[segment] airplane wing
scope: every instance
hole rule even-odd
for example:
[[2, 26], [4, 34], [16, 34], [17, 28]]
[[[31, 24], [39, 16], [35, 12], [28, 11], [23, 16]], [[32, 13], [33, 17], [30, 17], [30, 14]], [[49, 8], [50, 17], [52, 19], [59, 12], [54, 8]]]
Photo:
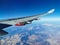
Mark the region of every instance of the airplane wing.
[[[44, 16], [52, 13], [56, 10], [55, 9], [51, 9], [51, 10], [43, 14], [39, 14], [32, 16], [25, 17], [19, 18], [15, 18], [3, 20], [0, 20], [0, 31], [1, 35], [3, 35], [8, 34], [8, 32], [1, 30], [12, 25], [19, 26], [23, 26], [27, 24], [29, 24], [34, 20], [39, 20], [37, 19], [41, 16]], [[3, 33], [4, 34], [2, 34], [2, 33]]]

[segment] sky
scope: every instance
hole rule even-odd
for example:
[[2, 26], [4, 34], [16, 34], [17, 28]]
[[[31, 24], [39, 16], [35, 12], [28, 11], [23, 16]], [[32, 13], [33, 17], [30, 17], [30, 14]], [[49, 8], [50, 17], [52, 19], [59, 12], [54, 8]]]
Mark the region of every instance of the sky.
[[4, 19], [13, 18], [21, 17], [32, 16], [34, 15], [43, 13], [49, 11], [51, 9], [55, 9], [55, 12], [54, 13], [50, 15], [44, 16], [46, 18], [60, 18], [60, 0], [0, 0], [0, 19]]

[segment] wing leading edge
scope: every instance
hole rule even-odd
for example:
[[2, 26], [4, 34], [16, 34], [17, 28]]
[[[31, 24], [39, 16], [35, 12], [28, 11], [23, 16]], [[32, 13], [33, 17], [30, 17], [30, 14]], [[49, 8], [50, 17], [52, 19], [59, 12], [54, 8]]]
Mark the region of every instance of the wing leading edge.
[[32, 21], [39, 18], [40, 16], [44, 16], [52, 13], [56, 10], [55, 9], [51, 9], [51, 10], [47, 12], [42, 14], [38, 14], [36, 15], [30, 16], [19, 18], [15, 18], [4, 20], [0, 20], [0, 23], [13, 25], [20, 22], [25, 22]]

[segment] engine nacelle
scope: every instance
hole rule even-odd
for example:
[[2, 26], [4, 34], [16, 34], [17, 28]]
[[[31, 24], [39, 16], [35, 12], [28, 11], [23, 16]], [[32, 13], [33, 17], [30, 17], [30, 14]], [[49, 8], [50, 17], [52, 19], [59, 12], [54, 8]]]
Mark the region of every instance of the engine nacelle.
[[15, 26], [23, 26], [27, 24], [28, 24], [32, 23], [28, 21], [26, 22], [24, 22], [16, 23]]
[[24, 26], [26, 24], [23, 22], [19, 22], [21, 23], [16, 23], [15, 26]]
[[33, 21], [31, 20], [29, 21], [17, 23], [16, 22], [15, 26], [23, 26], [27, 24], [29, 24]]
[[32, 23], [29, 21], [25, 23], [30, 24]]

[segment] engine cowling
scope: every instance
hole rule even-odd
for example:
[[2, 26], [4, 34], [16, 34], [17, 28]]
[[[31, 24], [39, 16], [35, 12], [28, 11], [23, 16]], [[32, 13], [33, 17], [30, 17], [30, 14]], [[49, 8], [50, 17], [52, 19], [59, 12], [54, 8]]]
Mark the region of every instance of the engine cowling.
[[21, 26], [25, 25], [24, 22], [19, 22], [21, 23], [16, 23], [15, 26]]
[[30, 24], [32, 23], [29, 21], [25, 23]]
[[33, 21], [28, 21], [24, 22], [16, 23], [15, 26], [23, 26], [27, 24], [29, 24]]

